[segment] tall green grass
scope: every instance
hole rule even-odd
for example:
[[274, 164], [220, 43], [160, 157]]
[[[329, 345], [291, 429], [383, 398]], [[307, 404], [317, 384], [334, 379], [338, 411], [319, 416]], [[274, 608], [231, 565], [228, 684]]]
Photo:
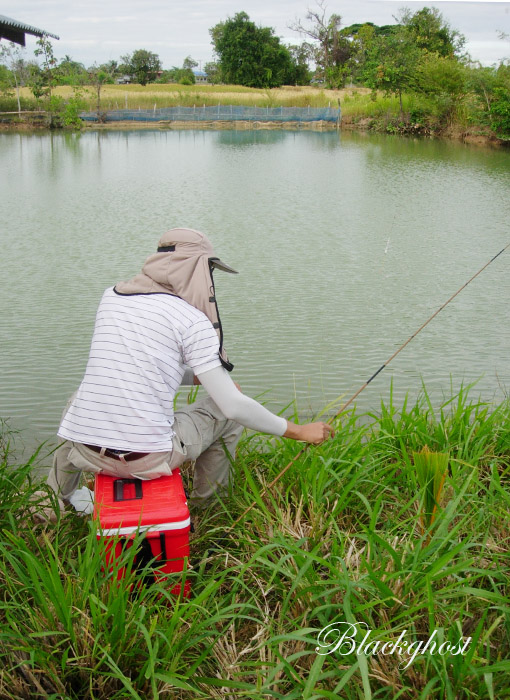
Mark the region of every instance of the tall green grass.
[[[132, 577], [113, 585], [101, 566], [102, 557], [93, 524], [68, 512], [57, 524], [32, 526], [28, 513], [30, 494], [40, 486], [32, 482], [33, 464], [9, 465], [7, 456], [0, 474], [2, 493], [0, 505], [0, 698], [141, 698], [354, 699], [507, 698], [510, 684], [510, 490], [510, 403], [492, 406], [476, 399], [467, 386], [434, 410], [425, 390], [417, 404], [394, 405], [393, 400], [362, 416], [353, 409], [336, 419], [336, 438], [318, 447], [311, 447], [266, 495], [264, 489], [301, 447], [288, 440], [243, 440], [235, 466], [236, 480], [230, 496], [195, 516], [196, 532], [191, 548], [191, 599], [175, 599], [163, 583], [131, 591]], [[395, 640], [404, 629], [408, 640], [426, 640], [435, 629], [437, 638], [456, 643], [461, 635], [473, 638], [465, 655], [422, 654], [405, 670], [398, 655], [316, 654], [318, 632], [327, 625], [339, 622], [365, 623], [372, 632], [370, 640]], [[419, 524], [423, 493], [412, 457], [426, 445], [432, 451], [449, 452], [449, 467], [439, 508], [426, 535]], [[253, 500], [257, 504], [233, 530], [230, 526]]]

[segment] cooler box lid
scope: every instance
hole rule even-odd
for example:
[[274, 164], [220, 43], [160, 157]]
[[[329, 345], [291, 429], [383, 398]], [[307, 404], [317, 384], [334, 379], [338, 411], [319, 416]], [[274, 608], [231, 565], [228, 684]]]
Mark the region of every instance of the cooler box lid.
[[94, 516], [98, 520], [103, 535], [118, 534], [131, 534], [138, 529], [143, 530], [160, 531], [181, 530], [189, 526], [190, 522], [188, 505], [179, 470], [175, 468], [170, 476], [165, 476], [150, 480], [145, 480], [114, 477], [99, 473], [95, 479]]

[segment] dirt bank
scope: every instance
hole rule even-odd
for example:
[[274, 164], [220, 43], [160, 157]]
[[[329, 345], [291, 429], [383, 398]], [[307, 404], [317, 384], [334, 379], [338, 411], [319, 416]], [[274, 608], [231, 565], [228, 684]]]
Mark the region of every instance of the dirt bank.
[[341, 129], [346, 130], [379, 133], [392, 133], [401, 136], [416, 136], [422, 138], [434, 138], [452, 140], [472, 145], [487, 147], [510, 147], [510, 140], [500, 139], [488, 130], [481, 127], [473, 127], [469, 129], [465, 129], [455, 124], [442, 130], [431, 131], [417, 124], [405, 124], [401, 130], [396, 126], [391, 130], [387, 128], [388, 123], [376, 120], [370, 117], [357, 118], [343, 117], [341, 125]]

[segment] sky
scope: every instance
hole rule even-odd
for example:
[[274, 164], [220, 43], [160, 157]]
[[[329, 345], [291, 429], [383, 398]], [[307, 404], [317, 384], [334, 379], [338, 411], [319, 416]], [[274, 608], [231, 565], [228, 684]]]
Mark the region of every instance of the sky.
[[[308, 8], [317, 9], [316, 0], [143, 0], [17, 0], [3, 0], [0, 5], [0, 14], [45, 30], [61, 38], [53, 42], [55, 56], [60, 59], [67, 55], [88, 67], [111, 60], [119, 60], [121, 56], [142, 48], [158, 54], [165, 69], [180, 65], [187, 56], [194, 58], [202, 67], [214, 57], [208, 29], [243, 10], [258, 25], [272, 27], [284, 44], [299, 43], [302, 38], [287, 27], [298, 19], [304, 22]], [[467, 40], [465, 47], [473, 59], [485, 65], [491, 65], [503, 59], [510, 59], [510, 37], [503, 41], [499, 37], [500, 31], [510, 35], [510, 1], [476, 1], [452, 0], [424, 2], [413, 0], [326, 0], [326, 14], [341, 14], [343, 26], [370, 21], [378, 25], [393, 23], [400, 9], [407, 7], [413, 12], [425, 7], [437, 7], [451, 27], [463, 33]], [[31, 58], [37, 38], [27, 36], [27, 52]]]

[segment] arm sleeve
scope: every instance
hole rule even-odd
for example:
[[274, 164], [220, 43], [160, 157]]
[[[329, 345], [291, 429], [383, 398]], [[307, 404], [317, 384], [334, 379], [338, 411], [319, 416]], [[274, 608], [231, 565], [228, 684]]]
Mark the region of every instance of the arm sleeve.
[[260, 432], [281, 436], [287, 431], [287, 421], [283, 417], [277, 416], [268, 410], [256, 401], [240, 392], [235, 385], [227, 371], [222, 366], [203, 372], [196, 372], [202, 385], [217, 405], [221, 411], [227, 418], [235, 421], [248, 428]]
[[181, 385], [186, 386], [193, 385], [195, 376], [193, 370], [185, 365], [185, 371], [183, 377], [181, 381]]

